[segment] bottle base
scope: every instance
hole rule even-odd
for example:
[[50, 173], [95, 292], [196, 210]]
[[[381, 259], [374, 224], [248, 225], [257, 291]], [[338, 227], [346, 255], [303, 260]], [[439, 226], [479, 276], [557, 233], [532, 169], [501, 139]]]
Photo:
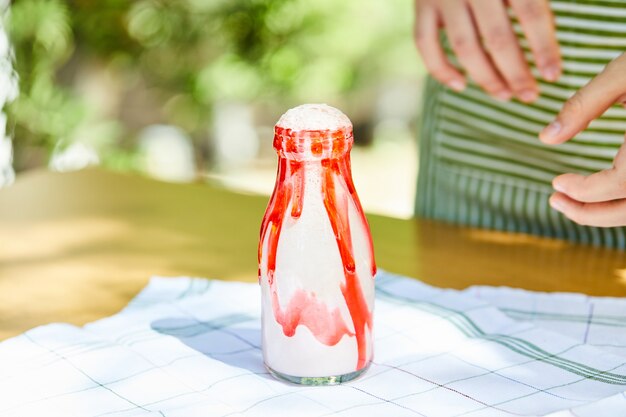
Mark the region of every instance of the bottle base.
[[320, 386], [337, 385], [351, 381], [363, 375], [369, 368], [370, 366], [369, 362], [366, 366], [359, 370], [353, 372], [340, 375], [320, 377], [313, 377], [291, 376], [274, 370], [265, 363], [265, 366], [272, 376], [279, 380], [293, 384], [299, 385], [316, 386]]

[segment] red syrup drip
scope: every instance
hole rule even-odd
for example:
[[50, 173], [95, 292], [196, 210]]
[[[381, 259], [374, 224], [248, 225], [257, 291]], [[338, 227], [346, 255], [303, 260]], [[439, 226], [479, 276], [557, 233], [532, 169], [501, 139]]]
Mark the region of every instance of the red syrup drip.
[[[260, 266], [262, 257], [263, 243], [268, 235], [267, 274], [275, 320], [282, 326], [284, 335], [291, 338], [300, 324], [307, 327], [320, 343], [332, 346], [338, 343], [344, 335], [356, 336], [358, 355], [356, 371], [367, 365], [367, 329], [372, 329], [372, 314], [367, 305], [356, 271], [348, 212], [350, 195], [356, 207], [363, 230], [369, 230], [367, 223], [350, 174], [350, 161], [346, 146], [347, 139], [342, 131], [333, 132], [333, 157], [321, 160], [322, 168], [322, 190], [324, 203], [335, 237], [343, 265], [345, 281], [340, 288], [353, 323], [354, 332], [350, 331], [341, 316], [339, 308], [330, 309], [312, 293], [299, 288], [293, 295], [285, 308], [281, 307], [274, 279], [278, 244], [283, 223], [287, 215], [288, 206], [291, 202], [291, 216], [295, 221], [300, 217], [303, 207], [305, 180], [305, 161], [287, 160], [284, 155], [280, 155], [276, 185], [262, 224], [258, 256]], [[322, 141], [313, 139], [310, 150], [313, 155], [320, 156], [323, 151]], [[292, 133], [277, 126], [274, 142], [276, 148], [280, 150], [282, 135]], [[371, 237], [369, 243], [372, 277], [376, 272]], [[295, 141], [290, 141], [284, 147], [290, 152], [297, 152]], [[324, 138], [329, 132], [306, 132]], [[344, 190], [338, 193], [336, 179], [342, 180], [339, 184]], [[259, 281], [262, 273], [259, 268]]]
[[[357, 370], [363, 368], [367, 363], [367, 353], [366, 326], [371, 332], [372, 324], [372, 314], [368, 307], [357, 275], [356, 270], [348, 212], [349, 201], [344, 192], [337, 195], [334, 178], [341, 178], [340, 165], [345, 165], [345, 161], [341, 163], [336, 160], [326, 160], [322, 162], [325, 169], [322, 188], [324, 196], [324, 203], [332, 226], [343, 263], [345, 283], [341, 284], [341, 290], [352, 319], [357, 339], [358, 355]], [[375, 265], [371, 268], [375, 272]], [[364, 227], [367, 227], [365, 222]], [[373, 259], [373, 252], [371, 258]]]

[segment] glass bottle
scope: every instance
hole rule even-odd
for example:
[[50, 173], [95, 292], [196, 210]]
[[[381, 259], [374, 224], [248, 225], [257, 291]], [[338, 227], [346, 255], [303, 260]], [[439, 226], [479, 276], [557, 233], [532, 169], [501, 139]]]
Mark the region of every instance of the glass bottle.
[[259, 247], [259, 280], [262, 292], [262, 328], [263, 354], [266, 367], [276, 377], [293, 383], [317, 385], [342, 383], [356, 378], [368, 368], [373, 354], [372, 316], [374, 304], [374, 278], [376, 271], [370, 230], [351, 179], [350, 152], [353, 141], [352, 126], [348, 118], [338, 110], [326, 105], [302, 105], [287, 112], [275, 126], [274, 147], [278, 154], [278, 168], [276, 184], [262, 223]]

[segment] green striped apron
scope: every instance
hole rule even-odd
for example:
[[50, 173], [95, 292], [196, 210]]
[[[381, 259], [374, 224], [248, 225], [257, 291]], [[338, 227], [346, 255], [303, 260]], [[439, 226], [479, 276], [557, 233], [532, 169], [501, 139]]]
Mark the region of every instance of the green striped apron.
[[[571, 141], [558, 146], [543, 145], [537, 137], [540, 130], [555, 117], [566, 99], [602, 70], [605, 65], [626, 50], [626, 0], [551, 1], [555, 16], [564, 69], [562, 77], [555, 83], [542, 82], [536, 69], [526, 40], [517, 21], [512, 17], [514, 27], [535, 76], [539, 81], [541, 97], [530, 105], [515, 101], [501, 103], [491, 98], [471, 82], [465, 92], [455, 93], [431, 79], [427, 81], [419, 136], [420, 160], [416, 212], [420, 216], [459, 224], [560, 238], [587, 244], [626, 248], [626, 228], [596, 228], [577, 225], [549, 207], [548, 199], [552, 192], [551, 181], [557, 175], [569, 172], [587, 174], [611, 167], [613, 158], [624, 139], [626, 128], [626, 109], [614, 106]], [[447, 42], [443, 39], [450, 60], [457, 64]]]

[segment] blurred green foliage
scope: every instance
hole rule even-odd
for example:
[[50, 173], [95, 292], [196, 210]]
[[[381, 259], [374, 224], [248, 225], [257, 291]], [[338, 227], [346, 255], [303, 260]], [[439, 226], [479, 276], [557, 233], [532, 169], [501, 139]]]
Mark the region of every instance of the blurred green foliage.
[[20, 97], [7, 109], [14, 128], [17, 169], [28, 166], [32, 149], [43, 149], [39, 157], [45, 159], [55, 147], [83, 136], [92, 137], [108, 150], [103, 162], [123, 166], [132, 165], [133, 134], [137, 124], [122, 116], [126, 112], [122, 107], [117, 115], [99, 115], [97, 106], [76, 85], [77, 74], [85, 63], [96, 63], [101, 69], [117, 74], [129, 92], [142, 87], [158, 100], [160, 122], [180, 126], [199, 142], [206, 140], [212, 107], [217, 100], [234, 100], [257, 103], [279, 103], [284, 108], [303, 101], [331, 101], [348, 97], [389, 77], [415, 77], [418, 70], [411, 38], [412, 13], [410, 0], [389, 2], [352, 0], [140, 0], [21, 0], [13, 3], [8, 25], [16, 56], [15, 66], [20, 78]]

